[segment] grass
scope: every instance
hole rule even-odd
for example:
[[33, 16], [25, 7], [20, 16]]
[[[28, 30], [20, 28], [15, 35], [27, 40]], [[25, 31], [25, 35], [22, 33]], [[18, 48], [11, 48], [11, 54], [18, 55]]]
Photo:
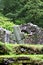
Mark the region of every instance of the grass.
[[27, 57], [33, 60], [38, 60], [43, 61], [43, 54], [37, 54], [39, 55], [35, 54], [34, 55], [28, 54], [29, 55], [24, 54], [20, 54], [16, 55], [16, 54], [12, 52], [14, 52], [13, 49], [14, 48], [18, 46], [22, 46], [20, 45], [30, 47], [36, 48], [34, 47], [41, 49], [39, 48], [43, 48], [43, 45], [37, 44], [37, 45], [25, 44], [26, 45], [22, 44], [11, 44], [5, 43], [7, 44], [0, 42], [0, 45], [4, 45], [9, 51], [9, 55], [0, 55], [0, 58], [14, 58], [23, 57]]
[[43, 45], [39, 44], [34, 45], [32, 44], [16, 44], [4, 43], [0, 42], [0, 45], [4, 45], [9, 51], [10, 54], [14, 54], [13, 53], [14, 48], [20, 46], [29, 47], [36, 48], [40, 50], [42, 47], [43, 49]]
[[22, 55], [0, 55], [0, 58], [16, 58], [14, 59], [21, 57], [27, 57], [31, 59], [32, 60], [37, 60], [42, 61], [43, 59], [43, 55], [24, 55], [20, 54]]

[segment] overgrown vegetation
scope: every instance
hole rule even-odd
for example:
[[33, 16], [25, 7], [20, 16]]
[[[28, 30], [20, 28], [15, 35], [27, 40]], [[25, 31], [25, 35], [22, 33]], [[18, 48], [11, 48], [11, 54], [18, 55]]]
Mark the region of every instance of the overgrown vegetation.
[[1, 0], [0, 2], [3, 4], [0, 4], [0, 6], [3, 10], [2, 11], [3, 14], [9, 18], [11, 18], [12, 19], [14, 23], [18, 24], [22, 24], [26, 23], [31, 22], [38, 25], [38, 26], [43, 27], [43, 1], [41, 0]]
[[10, 21], [10, 19], [6, 17], [3, 17], [5, 16], [0, 13], [0, 27], [1, 27], [8, 30], [13, 31], [13, 29], [14, 23]]
[[18, 54], [16, 55], [23, 54], [28, 54], [26, 55], [31, 54], [43, 54], [43, 45], [37, 44], [38, 45], [34, 45], [30, 44], [31, 45], [27, 44], [29, 45], [25, 44], [26, 45], [22, 44], [12, 44], [4, 43], [0, 42], [0, 54], [2, 50], [3, 53], [5, 49], [7, 53], [8, 50], [8, 53], [13, 54]]
[[[30, 22], [37, 25], [41, 27], [43, 27], [43, 0], [0, 0], [0, 27], [1, 27], [8, 30], [13, 31], [13, 28], [12, 27], [16, 24], [20, 24], [18, 25], [28, 23]], [[36, 45], [35, 43], [35, 45], [31, 44], [21, 44], [23, 43], [19, 44], [13, 44], [11, 43], [7, 44], [9, 43], [4, 43], [0, 42], [0, 65], [2, 64], [3, 65], [43, 65], [43, 45], [39, 44]], [[37, 39], [36, 40], [37, 42]]]
[[[14, 64], [14, 65], [17, 65], [18, 64], [19, 65], [23, 64], [24, 62], [25, 64], [27, 63], [29, 64], [32, 65], [32, 64], [34, 65], [37, 64], [37, 65], [42, 65], [42, 62], [43, 62], [43, 54], [41, 55], [40, 54], [32, 54], [28, 52], [29, 51], [32, 52], [32, 50], [30, 50], [30, 49], [34, 49], [35, 50], [36, 49], [40, 50], [43, 49], [43, 45], [39, 45], [39, 44], [38, 45], [31, 45], [31, 44], [29, 45], [29, 44], [27, 45], [27, 44], [24, 45], [24, 44], [8, 44], [6, 43], [7, 44], [0, 42], [0, 45], [1, 47], [0, 47], [0, 50], [2, 50], [0, 51], [0, 64], [2, 64], [3, 63], [4, 65], [6, 65], [6, 62], [9, 65], [9, 64], [12, 64], [13, 65]], [[30, 54], [25, 54], [25, 53], [22, 53], [20, 54], [20, 52], [19, 51], [22, 49], [22, 52], [25, 52], [23, 50], [26, 50], [27, 48], [30, 48], [30, 49], [28, 49], [28, 51], [27, 52]], [[3, 54], [1, 54], [1, 51], [4, 53], [4, 55]], [[20, 50], [19, 47], [21, 47], [22, 46], [22, 48]], [[5, 48], [6, 52], [4, 51]], [[26, 49], [23, 49], [23, 47]], [[42, 52], [43, 53], [43, 51]], [[6, 52], [8, 52], [6, 53]], [[3, 48], [3, 49], [2, 49]], [[18, 49], [17, 49], [18, 48]], [[7, 50], [6, 49], [7, 49]], [[17, 49], [17, 50], [16, 50]], [[18, 49], [19, 49], [19, 50]], [[18, 51], [18, 52], [17, 51]], [[38, 51], [37, 51], [38, 52]], [[18, 52], [19, 52], [19, 53]], [[10, 62], [9, 61], [10, 61]]]

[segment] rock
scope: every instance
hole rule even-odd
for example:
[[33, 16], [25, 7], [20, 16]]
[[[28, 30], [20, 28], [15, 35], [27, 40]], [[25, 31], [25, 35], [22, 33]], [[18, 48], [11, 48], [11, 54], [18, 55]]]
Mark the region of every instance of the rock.
[[16, 43], [16, 42], [14, 38], [14, 34], [10, 33], [12, 32], [3, 28], [0, 28], [0, 41], [6, 43]]
[[[26, 35], [24, 41], [25, 43], [34, 44], [43, 44], [43, 28], [38, 27], [38, 26], [31, 23], [26, 23], [28, 24], [20, 25], [20, 27], [22, 32], [27, 33], [27, 37]], [[28, 36], [28, 34], [29, 34], [29, 35]]]
[[9, 43], [23, 43], [27, 44], [25, 43], [34, 44], [43, 44], [43, 28], [38, 27], [38, 26], [31, 23], [26, 23], [28, 24], [21, 25], [17, 25], [14, 27], [13, 28], [15, 29], [13, 33], [10, 33], [12, 32], [1, 27], [0, 28], [0, 41], [6, 43], [6, 42]]
[[18, 46], [14, 48], [13, 49], [14, 53], [17, 54], [43, 54], [43, 47], [39, 49], [40, 48], [30, 47], [22, 46]]
[[21, 35], [22, 35], [19, 25], [15, 25], [14, 28], [14, 35], [16, 40], [18, 44], [22, 44], [21, 43], [23, 44], [24, 42]]
[[9, 35], [12, 33], [10, 31], [3, 28], [0, 28], [0, 41], [6, 43], [6, 42], [9, 43]]
[[16, 61], [12, 58], [6, 58], [2, 60], [3, 65], [9, 65], [15, 62]]

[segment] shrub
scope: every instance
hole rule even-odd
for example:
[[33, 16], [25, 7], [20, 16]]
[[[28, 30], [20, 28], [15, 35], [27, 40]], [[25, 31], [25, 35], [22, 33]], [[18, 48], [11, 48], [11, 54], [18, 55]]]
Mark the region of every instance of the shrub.
[[11, 21], [9, 21], [11, 20], [7, 18], [2, 15], [1, 17], [0, 15], [0, 27], [2, 27], [8, 30], [13, 31], [13, 28], [12, 28], [14, 25], [15, 24]]
[[25, 24], [25, 21], [21, 19], [19, 20], [18, 18], [16, 21], [15, 19], [15, 24], [22, 25], [20, 24]]

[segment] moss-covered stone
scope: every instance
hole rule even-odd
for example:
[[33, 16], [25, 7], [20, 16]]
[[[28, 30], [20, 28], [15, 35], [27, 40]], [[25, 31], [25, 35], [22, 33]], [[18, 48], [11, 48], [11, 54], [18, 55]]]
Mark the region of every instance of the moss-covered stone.
[[31, 45], [27, 44], [29, 45], [25, 44], [26, 45], [22, 44], [8, 44], [0, 43], [0, 65], [2, 64], [3, 65], [43, 65], [43, 45]]
[[40, 48], [32, 46], [33, 47], [29, 46], [31, 47], [27, 46], [29, 47], [21, 45], [19, 46], [18, 46], [14, 48], [13, 49], [14, 53], [19, 54], [43, 54], [43, 47]]

